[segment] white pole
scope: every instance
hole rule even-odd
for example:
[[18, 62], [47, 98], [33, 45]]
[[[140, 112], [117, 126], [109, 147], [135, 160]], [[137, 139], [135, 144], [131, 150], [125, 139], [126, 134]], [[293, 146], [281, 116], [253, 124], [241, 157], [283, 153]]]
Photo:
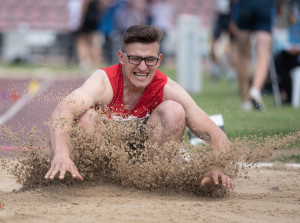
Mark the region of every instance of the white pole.
[[300, 67], [297, 67], [293, 69], [291, 73], [292, 79], [292, 106], [295, 108], [299, 108], [300, 106]]
[[177, 82], [186, 90], [191, 93], [200, 93], [202, 89], [201, 59], [200, 54], [200, 21], [198, 17], [191, 15], [181, 15], [177, 21], [177, 42], [176, 46]]

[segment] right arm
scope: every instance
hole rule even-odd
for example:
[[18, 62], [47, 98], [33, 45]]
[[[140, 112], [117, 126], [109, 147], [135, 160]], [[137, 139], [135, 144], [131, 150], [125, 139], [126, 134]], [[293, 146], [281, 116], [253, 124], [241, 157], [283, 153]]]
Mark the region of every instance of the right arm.
[[52, 114], [51, 133], [51, 140], [54, 156], [49, 170], [45, 176], [46, 179], [54, 179], [55, 175], [60, 172], [59, 178], [62, 179], [67, 171], [71, 173], [73, 178], [77, 178], [79, 180], [83, 180], [73, 162], [70, 158], [69, 149], [69, 141], [70, 139], [69, 134], [74, 120], [86, 112], [89, 108], [95, 104], [107, 105], [111, 101], [113, 94], [111, 86], [106, 74], [103, 70], [98, 70], [91, 75], [83, 85], [75, 90], [64, 99], [55, 109]]

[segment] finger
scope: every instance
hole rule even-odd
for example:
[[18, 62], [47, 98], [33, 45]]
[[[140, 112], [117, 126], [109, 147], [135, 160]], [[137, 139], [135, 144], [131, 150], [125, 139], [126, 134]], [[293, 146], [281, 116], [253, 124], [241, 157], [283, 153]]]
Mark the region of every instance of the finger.
[[227, 180], [226, 184], [227, 188], [231, 188], [232, 181], [229, 176], [227, 176]]
[[222, 186], [227, 187], [228, 186], [227, 182], [228, 180], [228, 176], [224, 174], [221, 174], [220, 176], [222, 184]]
[[[228, 176], [224, 174], [225, 178], [224, 176], [225, 180], [224, 178], [224, 184], [222, 181], [222, 185], [225, 187], [229, 188], [234, 189], [234, 183], [232, 179]], [[226, 183], [225, 181], [226, 179]], [[223, 179], [222, 180], [223, 182]]]
[[56, 165], [54, 169], [50, 174], [50, 179], [53, 180], [55, 176], [59, 171], [59, 165]]
[[83, 181], [83, 177], [78, 173], [76, 176], [76, 179], [82, 181]]
[[222, 180], [222, 185], [225, 187], [229, 188], [234, 189], [234, 183], [232, 179], [228, 176], [224, 174], [223, 173]]
[[65, 165], [64, 164], [60, 171], [59, 179], [61, 180], [64, 179], [64, 178], [66, 171]]
[[77, 167], [74, 165], [73, 165], [70, 171], [72, 175], [72, 177], [77, 179], [81, 181], [83, 180], [83, 178], [79, 173]]
[[212, 178], [214, 183], [217, 185], [219, 184], [219, 172], [218, 171], [214, 171], [212, 174]]
[[201, 182], [201, 186], [210, 185], [212, 185], [214, 183], [212, 179], [209, 177], [204, 177]]
[[227, 188], [232, 188], [233, 181], [231, 181], [233, 180], [229, 178], [231, 177], [227, 176]]
[[51, 166], [47, 173], [46, 172], [45, 179], [48, 179], [51, 172], [53, 171], [54, 167]]
[[233, 180], [231, 178], [230, 181], [230, 188], [233, 189], [235, 188], [235, 185]]

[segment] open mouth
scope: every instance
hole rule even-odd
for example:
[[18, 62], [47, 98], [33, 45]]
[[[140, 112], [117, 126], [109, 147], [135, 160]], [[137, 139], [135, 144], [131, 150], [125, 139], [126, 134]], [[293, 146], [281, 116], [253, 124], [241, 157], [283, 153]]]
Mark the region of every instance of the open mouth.
[[148, 73], [138, 73], [134, 72], [133, 74], [138, 77], [146, 77], [150, 74]]

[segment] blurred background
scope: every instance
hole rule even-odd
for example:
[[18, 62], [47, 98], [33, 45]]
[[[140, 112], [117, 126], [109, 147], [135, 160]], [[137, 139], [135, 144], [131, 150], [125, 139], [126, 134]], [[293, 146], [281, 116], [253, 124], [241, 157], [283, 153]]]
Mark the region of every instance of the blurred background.
[[[81, 8], [84, 0], [26, 0], [22, 1], [14, 0], [0, 0], [0, 61], [2, 64], [9, 63], [19, 63], [67, 65], [80, 63], [76, 50], [76, 31], [78, 30], [80, 21], [82, 19]], [[173, 57], [174, 53], [176, 29], [176, 19], [182, 14], [189, 14], [194, 15], [201, 20], [200, 28], [202, 37], [209, 38], [211, 27], [213, 21], [215, 2], [202, 0], [187, 0], [183, 2], [179, 0], [167, 0], [163, 1], [153, 0], [100, 0], [98, 5], [99, 9], [97, 29], [99, 43], [102, 50], [99, 63], [112, 63], [117, 62], [113, 51], [118, 49], [120, 36], [127, 27], [134, 24], [145, 24], [161, 26], [165, 33], [168, 41], [164, 41], [163, 49], [166, 56]], [[89, 61], [81, 62], [82, 67], [88, 66]]]
[[[121, 35], [129, 25], [140, 24], [155, 25], [163, 29], [165, 35], [162, 45], [162, 52], [165, 56], [164, 65], [174, 65], [176, 53], [176, 43], [180, 34], [178, 30], [179, 18], [183, 15], [191, 15], [198, 19], [198, 27], [194, 27], [200, 34], [196, 48], [201, 55], [200, 62], [206, 63], [209, 58], [213, 28], [218, 8], [226, 6], [230, 1], [224, 0], [219, 1], [189, 0], [184, 1], [176, 0], [100, 0], [96, 1], [86, 0], [26, 0], [22, 1], [14, 0], [0, 0], [0, 64], [13, 64], [20, 63], [24, 64], [66, 66], [77, 65], [84, 69], [91, 67], [98, 67], [102, 64], [113, 64], [118, 62], [116, 53], [120, 48]], [[274, 28], [274, 53], [280, 51], [288, 40], [288, 24], [287, 20], [289, 0], [277, 0], [278, 12], [281, 16], [276, 16]], [[216, 48], [216, 55], [224, 58], [228, 50], [227, 44], [228, 40], [225, 34]], [[82, 27], [85, 19], [95, 23], [92, 27]], [[210, 66], [211, 73], [218, 77], [218, 68]], [[234, 74], [229, 74], [230, 78], [234, 79]], [[88, 10], [90, 4], [94, 10]]]

